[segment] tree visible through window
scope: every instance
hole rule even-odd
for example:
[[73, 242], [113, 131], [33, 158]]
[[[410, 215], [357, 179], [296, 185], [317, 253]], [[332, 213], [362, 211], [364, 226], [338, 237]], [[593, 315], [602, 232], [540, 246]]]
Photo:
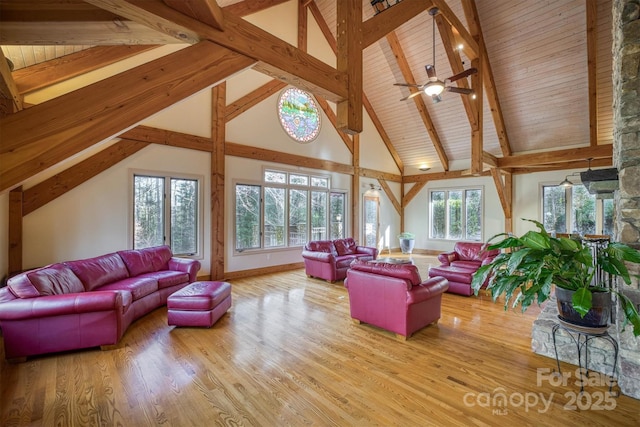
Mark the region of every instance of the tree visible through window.
[[429, 194], [429, 212], [430, 224], [429, 237], [435, 239], [482, 241], [483, 231], [482, 218], [483, 212], [482, 189], [431, 190]]
[[322, 240], [343, 237], [345, 232], [344, 222], [346, 218], [346, 193], [330, 191], [330, 182], [327, 177], [315, 176], [309, 174], [270, 170], [265, 170], [262, 185], [236, 184], [235, 217], [235, 249], [240, 252], [249, 249], [301, 246], [311, 240]]
[[134, 194], [133, 198], [134, 226], [133, 246], [136, 249], [169, 244], [173, 253], [179, 255], [194, 254], [198, 252], [198, 244], [199, 224], [198, 215], [199, 193], [199, 183], [197, 179], [177, 178], [164, 176], [134, 175]]
[[544, 185], [542, 193], [542, 223], [547, 231], [559, 233], [592, 234], [602, 234], [613, 235], [613, 227], [614, 205], [612, 199], [598, 199], [587, 191], [586, 187], [582, 185], [575, 185], [571, 187], [566, 187], [555, 185]]

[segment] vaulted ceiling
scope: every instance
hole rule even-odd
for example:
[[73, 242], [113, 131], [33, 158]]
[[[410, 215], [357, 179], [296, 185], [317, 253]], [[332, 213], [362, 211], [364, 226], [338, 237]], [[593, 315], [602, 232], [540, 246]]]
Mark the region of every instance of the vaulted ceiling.
[[[363, 103], [404, 176], [420, 175], [419, 166], [426, 164], [436, 173], [478, 174], [490, 167], [509, 172], [584, 167], [586, 158], [593, 158], [592, 166], [611, 165], [612, 122], [611, 39], [611, 1], [579, 0], [534, 1], [524, 0], [385, 0], [382, 4], [391, 6], [376, 15], [370, 1], [362, 0], [363, 63], [362, 81]], [[280, 0], [94, 0], [0, 0], [0, 41], [3, 55], [14, 64], [13, 72], [0, 60], [0, 94], [4, 99], [4, 125], [11, 126], [8, 117], [30, 107], [22, 104], [22, 97], [29, 92], [92, 70], [158, 45], [208, 40], [252, 59], [250, 66], [286, 82], [312, 90], [314, 94], [339, 102], [352, 95], [343, 81], [343, 72], [305, 55], [302, 44], [297, 52], [246, 25], [239, 18], [284, 2]], [[441, 102], [435, 103], [424, 93], [402, 102], [411, 90], [393, 83], [427, 83], [426, 64], [435, 64], [440, 80], [474, 66], [481, 72], [450, 84], [464, 87], [485, 88], [476, 101], [467, 95], [444, 91]], [[299, 0], [300, 15], [314, 19], [339, 57], [350, 50], [337, 48], [337, 0]], [[0, 159], [7, 163], [12, 144], [1, 140]], [[264, 43], [277, 47], [285, 53], [262, 53]], [[303, 55], [299, 62], [313, 66], [287, 67], [286, 62]], [[440, 12], [432, 17], [428, 11], [436, 6]], [[432, 28], [435, 23], [435, 57]], [[307, 25], [300, 25], [302, 35]]]

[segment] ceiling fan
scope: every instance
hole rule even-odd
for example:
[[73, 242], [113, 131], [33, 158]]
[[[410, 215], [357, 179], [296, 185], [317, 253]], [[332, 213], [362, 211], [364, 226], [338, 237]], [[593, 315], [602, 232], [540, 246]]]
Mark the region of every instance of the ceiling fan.
[[[396, 83], [393, 85], [408, 87], [414, 87], [419, 90], [412, 93], [408, 96], [400, 100], [403, 101], [413, 98], [423, 92], [427, 95], [432, 97], [433, 102], [437, 103], [441, 101], [440, 95], [445, 91], [467, 95], [474, 93], [473, 89], [451, 86], [447, 86], [446, 82], [453, 82], [478, 72], [476, 68], [470, 68], [461, 72], [442, 81], [438, 79], [435, 68], [435, 19], [432, 18], [433, 30], [432, 39], [433, 43], [432, 48], [433, 60], [433, 64], [425, 65], [425, 67], [429, 81], [424, 84]], [[438, 13], [438, 8], [429, 9], [429, 14], [433, 17]]]

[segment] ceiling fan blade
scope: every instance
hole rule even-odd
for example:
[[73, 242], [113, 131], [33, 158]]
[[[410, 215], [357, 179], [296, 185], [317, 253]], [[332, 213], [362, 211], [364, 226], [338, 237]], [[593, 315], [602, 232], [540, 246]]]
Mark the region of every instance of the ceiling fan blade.
[[469, 68], [469, 69], [450, 77], [446, 80], [453, 82], [462, 78], [464, 78], [470, 75], [477, 73], [477, 69], [475, 68]]
[[420, 91], [417, 91], [410, 94], [410, 95], [406, 97], [401, 99], [400, 101], [404, 101], [410, 99], [419, 95], [423, 92]]
[[424, 85], [415, 84], [403, 83], [394, 83], [395, 86], [412, 87], [421, 88], [419, 89], [423, 88]]
[[436, 66], [428, 64], [430, 65], [425, 65], [425, 68], [428, 76], [430, 80], [432, 79], [436, 79], [437, 81], [436, 69], [435, 71], [435, 67]]
[[445, 90], [449, 92], [464, 94], [468, 95], [473, 93], [475, 91], [474, 90], [469, 88], [453, 87], [447, 87]]

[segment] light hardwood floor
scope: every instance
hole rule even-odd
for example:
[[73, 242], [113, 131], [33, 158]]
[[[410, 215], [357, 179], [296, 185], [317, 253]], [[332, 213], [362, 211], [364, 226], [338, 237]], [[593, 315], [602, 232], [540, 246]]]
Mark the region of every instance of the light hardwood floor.
[[[132, 323], [117, 349], [107, 351], [89, 350], [32, 358], [18, 365], [1, 361], [0, 425], [147, 426], [211, 426], [215, 425], [292, 426], [395, 426], [596, 425], [637, 426], [640, 421], [640, 401], [625, 396], [603, 400], [607, 387], [588, 386], [582, 398], [575, 400], [579, 388], [571, 379], [566, 386], [553, 386], [546, 380], [556, 361], [530, 352], [530, 330], [538, 310], [532, 308], [526, 313], [504, 311], [501, 304], [494, 304], [487, 296], [467, 297], [444, 294], [441, 321], [420, 331], [404, 343], [392, 334], [368, 325], [356, 325], [350, 320], [348, 295], [341, 282], [332, 284], [305, 276], [303, 269], [232, 281], [234, 304], [228, 313], [210, 329], [168, 327], [165, 306]], [[432, 258], [414, 255], [424, 277]], [[507, 397], [506, 406], [497, 407], [500, 393]], [[562, 364], [564, 372], [573, 372], [576, 366]]]

